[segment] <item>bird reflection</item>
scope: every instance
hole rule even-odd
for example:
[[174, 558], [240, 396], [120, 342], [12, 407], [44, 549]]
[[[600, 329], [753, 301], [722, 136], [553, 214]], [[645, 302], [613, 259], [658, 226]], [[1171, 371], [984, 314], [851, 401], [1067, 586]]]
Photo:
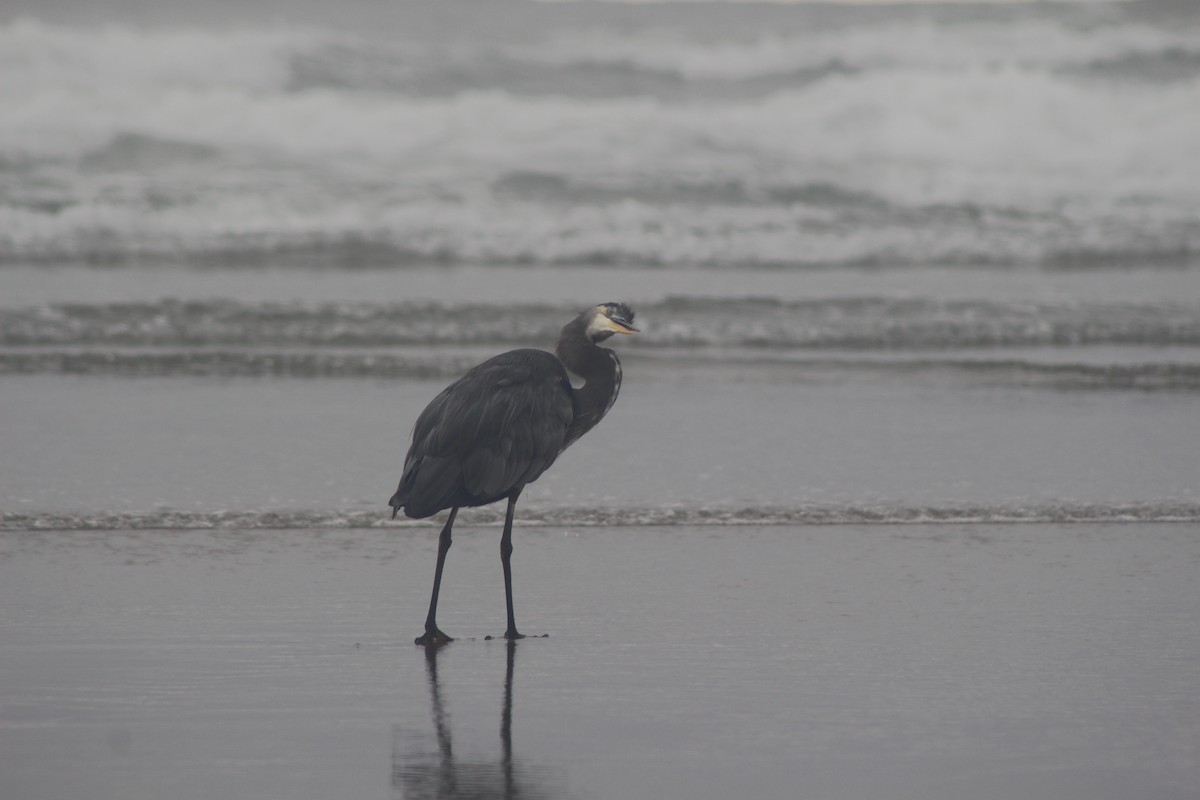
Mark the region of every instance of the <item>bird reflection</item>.
[[490, 800], [494, 798], [508, 800], [550, 800], [564, 794], [549, 785], [545, 771], [532, 770], [514, 759], [512, 741], [513, 681], [517, 642], [509, 639], [506, 644], [506, 668], [500, 730], [501, 755], [498, 761], [476, 758], [456, 759], [453, 749], [450, 718], [443, 697], [438, 677], [439, 646], [425, 646], [426, 669], [437, 748], [431, 748], [427, 734], [405, 730], [397, 725], [393, 729], [392, 785], [394, 798], [408, 800]]

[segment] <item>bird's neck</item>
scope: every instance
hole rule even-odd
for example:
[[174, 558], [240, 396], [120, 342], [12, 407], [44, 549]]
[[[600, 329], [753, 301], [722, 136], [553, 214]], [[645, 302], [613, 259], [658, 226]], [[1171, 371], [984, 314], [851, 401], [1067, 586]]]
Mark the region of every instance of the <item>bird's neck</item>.
[[615, 401], [620, 389], [622, 373], [619, 361], [614, 351], [596, 345], [587, 337], [584, 326], [577, 320], [565, 326], [556, 349], [556, 355], [569, 371], [585, 381], [582, 386], [574, 390], [574, 419], [568, 431], [566, 445], [570, 444], [596, 425], [607, 412]]

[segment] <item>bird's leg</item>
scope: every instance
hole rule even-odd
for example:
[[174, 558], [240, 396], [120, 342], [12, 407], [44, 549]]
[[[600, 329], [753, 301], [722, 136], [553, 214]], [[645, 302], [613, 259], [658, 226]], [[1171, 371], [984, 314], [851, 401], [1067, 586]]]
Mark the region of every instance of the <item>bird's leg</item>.
[[425, 634], [415, 639], [415, 643], [419, 645], [438, 645], [453, 640], [448, 635], [438, 629], [436, 622], [436, 613], [441, 580], [446, 555], [452, 543], [451, 534], [452, 526], [459, 507], [452, 508], [439, 537], [437, 561], [429, 609], [425, 625]]
[[511, 640], [523, 638], [525, 637], [516, 630], [512, 596], [510, 559], [513, 548], [511, 540], [512, 528], [516, 502], [522, 490], [518, 489], [509, 495], [505, 523], [500, 546], [501, 557], [505, 586], [507, 614], [507, 628], [504, 638]]

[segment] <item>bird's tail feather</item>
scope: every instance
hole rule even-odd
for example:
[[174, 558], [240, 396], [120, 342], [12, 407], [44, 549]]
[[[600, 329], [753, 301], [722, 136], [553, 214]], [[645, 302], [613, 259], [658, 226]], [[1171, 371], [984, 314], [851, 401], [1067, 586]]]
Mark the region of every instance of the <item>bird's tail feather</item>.
[[420, 458], [409, 463], [389, 504], [393, 509], [393, 519], [402, 507], [407, 517], [418, 519], [429, 517], [444, 509], [464, 504], [461, 472], [456, 460], [452, 458]]
[[400, 509], [404, 506], [408, 499], [408, 493], [402, 485], [397, 490], [395, 494], [389, 499], [389, 505], [392, 509], [392, 514], [391, 518], [395, 519]]
[[412, 460], [405, 463], [405, 469], [401, 477], [395, 492], [389, 500], [389, 505], [392, 509], [392, 519], [395, 519], [400, 509], [405, 507], [411, 498], [415, 480], [418, 461]]

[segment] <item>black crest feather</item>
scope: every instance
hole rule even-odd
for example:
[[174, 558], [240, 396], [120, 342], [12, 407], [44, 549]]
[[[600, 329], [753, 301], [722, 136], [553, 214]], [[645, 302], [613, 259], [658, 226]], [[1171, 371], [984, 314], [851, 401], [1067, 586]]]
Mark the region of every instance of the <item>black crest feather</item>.
[[610, 318], [630, 324], [634, 322], [635, 313], [631, 307], [624, 303], [620, 302], [608, 302], [603, 304], [609, 313]]

